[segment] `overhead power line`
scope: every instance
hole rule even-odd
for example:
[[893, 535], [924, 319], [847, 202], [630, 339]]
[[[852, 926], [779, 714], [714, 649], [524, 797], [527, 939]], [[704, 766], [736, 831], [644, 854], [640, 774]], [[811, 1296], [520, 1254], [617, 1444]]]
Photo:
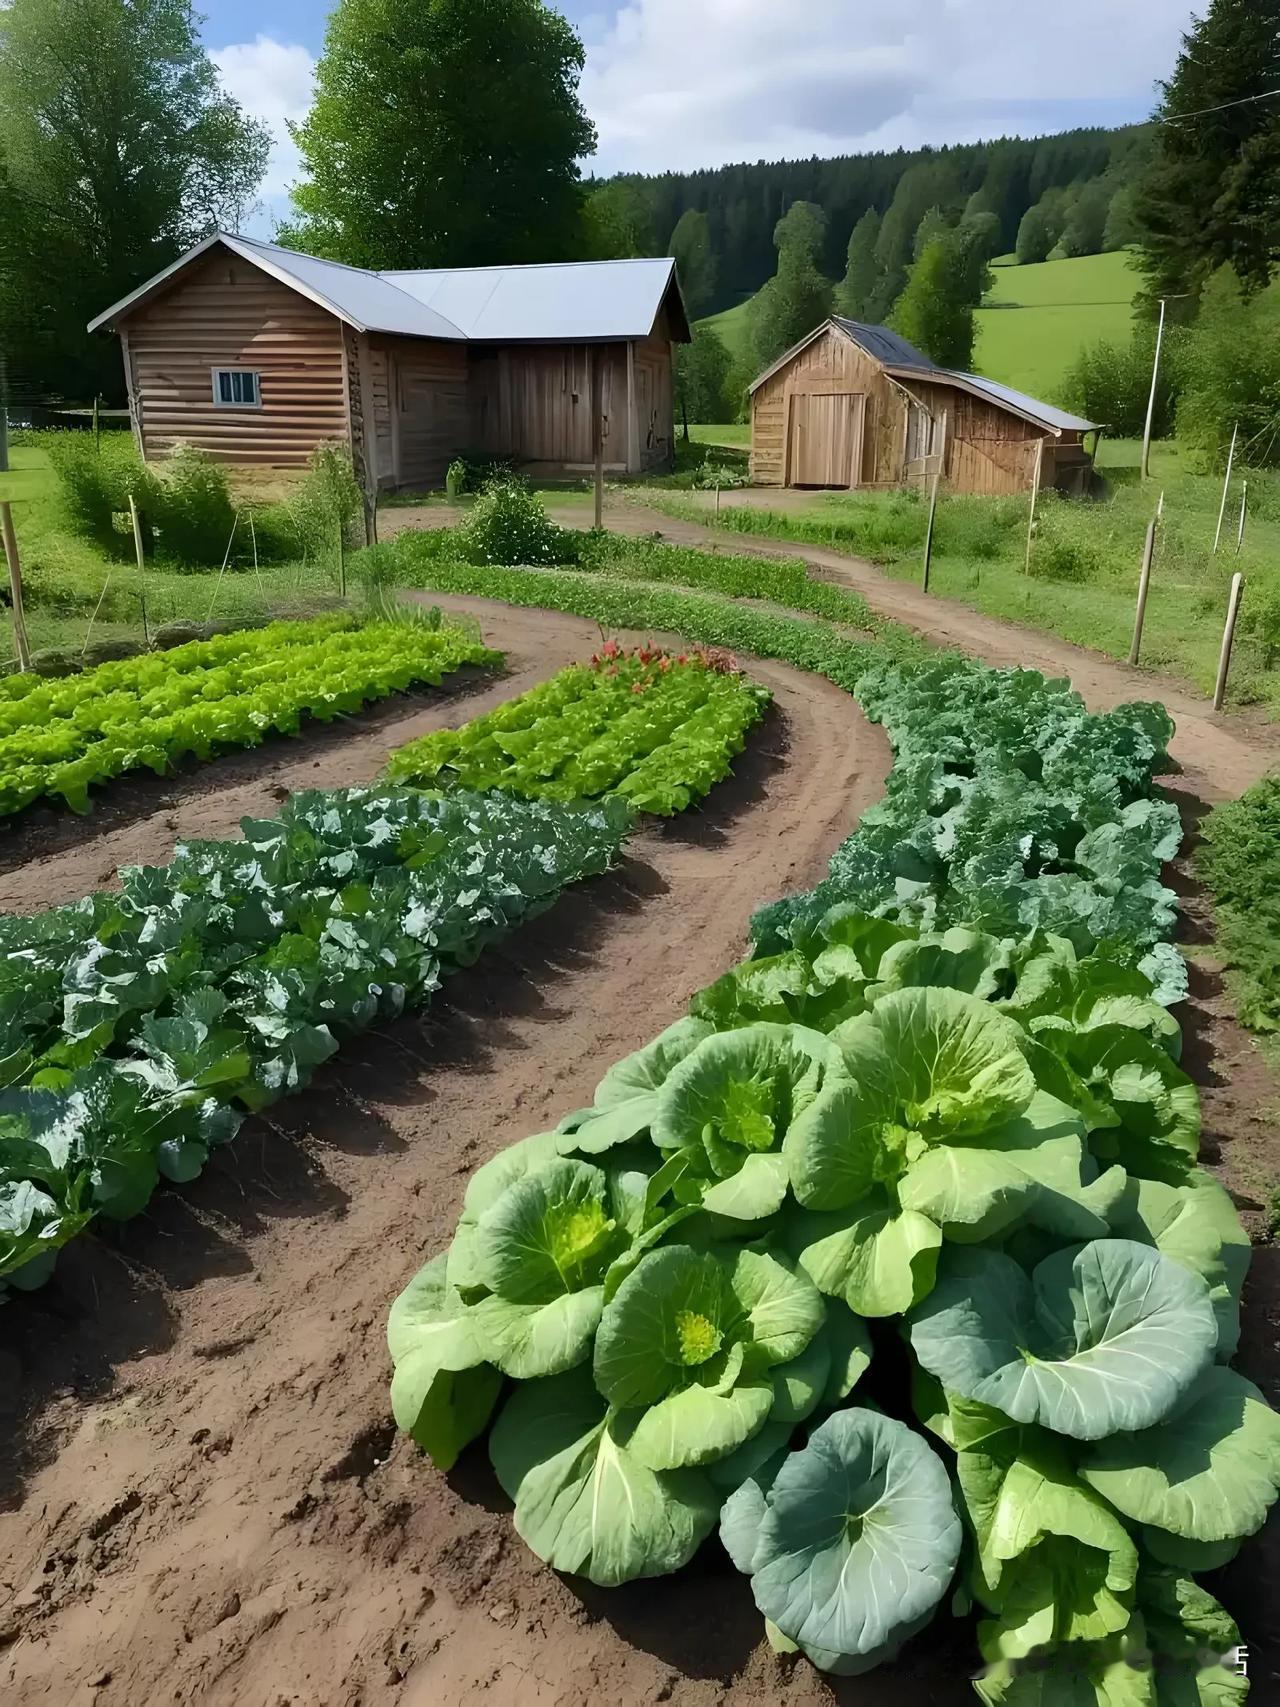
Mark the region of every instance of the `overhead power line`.
[[1161, 122], [1168, 123], [1178, 123], [1186, 120], [1208, 115], [1244, 105], [1280, 97], [1280, 88], [1241, 98], [1218, 105], [1183, 113], [1164, 116]]

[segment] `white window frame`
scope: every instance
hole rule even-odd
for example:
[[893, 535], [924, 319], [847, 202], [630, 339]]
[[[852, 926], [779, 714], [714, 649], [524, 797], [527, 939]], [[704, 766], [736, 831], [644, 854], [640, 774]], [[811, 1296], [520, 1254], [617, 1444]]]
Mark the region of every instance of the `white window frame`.
[[[238, 367], [213, 367], [211, 371], [211, 379], [213, 403], [216, 408], [231, 410], [262, 410], [261, 384], [261, 375], [259, 371]], [[252, 378], [254, 397], [253, 401], [229, 401], [222, 396], [220, 382], [223, 375]]]

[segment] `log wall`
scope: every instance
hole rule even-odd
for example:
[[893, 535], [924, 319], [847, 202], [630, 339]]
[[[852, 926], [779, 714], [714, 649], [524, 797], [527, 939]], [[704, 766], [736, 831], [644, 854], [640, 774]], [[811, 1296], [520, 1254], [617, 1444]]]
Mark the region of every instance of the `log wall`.
[[[127, 321], [134, 409], [144, 457], [162, 459], [182, 443], [194, 445], [220, 460], [245, 465], [292, 467], [304, 465], [317, 443], [348, 438], [341, 323], [334, 316], [242, 259], [222, 250], [193, 265], [172, 287], [137, 311]], [[213, 368], [247, 368], [260, 373], [260, 409], [219, 408], [213, 403]]]

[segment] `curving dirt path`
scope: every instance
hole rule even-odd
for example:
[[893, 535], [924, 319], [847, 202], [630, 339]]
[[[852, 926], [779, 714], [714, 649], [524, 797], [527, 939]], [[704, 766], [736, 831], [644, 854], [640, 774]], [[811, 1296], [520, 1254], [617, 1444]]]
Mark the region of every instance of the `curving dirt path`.
[[[567, 893], [555, 909], [453, 981], [432, 1011], [356, 1041], [308, 1090], [252, 1124], [195, 1186], [159, 1195], [147, 1216], [68, 1250], [55, 1285], [5, 1306], [0, 1360], [0, 1450], [8, 1455], [0, 1516], [0, 1695], [7, 1707], [216, 1703], [218, 1707], [444, 1707], [621, 1702], [817, 1704], [829, 1691], [806, 1669], [779, 1685], [744, 1585], [713, 1547], [685, 1574], [610, 1596], [568, 1585], [525, 1552], [481, 1452], [446, 1480], [389, 1427], [384, 1322], [389, 1299], [451, 1230], [468, 1172], [498, 1148], [587, 1100], [603, 1069], [683, 1012], [690, 994], [740, 957], [752, 908], [785, 888], [810, 885], [884, 783], [888, 745], [839, 689], [779, 664], [751, 664], [776, 695], [776, 709], [704, 810], [638, 836], [617, 872]], [[283, 787], [370, 777], [393, 742], [500, 698], [594, 646], [594, 625], [557, 615], [452, 598], [443, 603], [482, 615], [486, 637], [509, 653], [510, 676], [461, 707], [441, 703], [393, 716], [320, 753], [268, 753], [262, 774], [247, 777], [239, 761], [165, 785], [174, 802], [88, 838], [94, 860], [164, 857], [177, 831], [222, 829]], [[856, 1698], [863, 1707], [896, 1699], [905, 1681], [921, 1704], [967, 1701], [962, 1661], [940, 1662], [935, 1643]], [[10, 903], [74, 891], [87, 855], [72, 846], [9, 878]]]
[[[634, 497], [609, 495], [607, 525], [616, 532], [633, 535], [661, 534], [668, 541], [708, 550], [797, 559], [811, 566], [818, 578], [835, 582], [861, 593], [873, 611], [904, 625], [930, 642], [955, 648], [992, 665], [1035, 668], [1050, 676], [1067, 676], [1092, 710], [1103, 710], [1134, 699], [1159, 699], [1179, 725], [1173, 751], [1185, 773], [1180, 791], [1209, 803], [1233, 798], [1280, 764], [1280, 726], [1237, 713], [1214, 714], [1209, 703], [1177, 679], [1135, 668], [1036, 630], [984, 615], [960, 603], [920, 591], [919, 586], [889, 577], [866, 560], [808, 544], [730, 534], [645, 507], [641, 493]], [[379, 525], [385, 538], [408, 528], [439, 528], [455, 521], [460, 513], [440, 504], [386, 511]], [[565, 527], [587, 528], [593, 523], [589, 506], [551, 504], [549, 513]]]

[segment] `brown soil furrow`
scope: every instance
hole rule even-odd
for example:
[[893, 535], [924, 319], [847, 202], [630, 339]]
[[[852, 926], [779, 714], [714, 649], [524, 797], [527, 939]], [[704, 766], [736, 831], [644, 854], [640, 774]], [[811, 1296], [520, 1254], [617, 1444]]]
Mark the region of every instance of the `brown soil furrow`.
[[[308, 1091], [254, 1122], [193, 1187], [159, 1195], [144, 1218], [71, 1247], [51, 1288], [5, 1306], [0, 1370], [0, 1449], [10, 1452], [0, 1552], [0, 1689], [6, 1703], [213, 1704], [509, 1703], [822, 1701], [827, 1687], [809, 1672], [778, 1686], [746, 1588], [713, 1547], [682, 1577], [609, 1596], [561, 1581], [523, 1549], [480, 1450], [444, 1479], [388, 1427], [385, 1310], [425, 1255], [448, 1239], [469, 1170], [497, 1149], [586, 1101], [604, 1068], [682, 1013], [690, 995], [741, 956], [751, 910], [783, 889], [810, 885], [884, 783], [889, 749], [847, 696], [823, 681], [772, 663], [750, 668], [776, 692], [777, 708], [705, 808], [637, 836], [618, 872], [569, 892], [553, 910], [452, 981], [433, 1010], [354, 1042]], [[513, 691], [594, 645], [593, 625], [555, 615], [449, 599], [482, 615], [487, 639], [509, 651], [514, 677], [462, 708], [438, 705], [410, 720], [425, 728]], [[403, 731], [390, 723], [272, 777], [280, 784], [364, 780]], [[207, 768], [181, 830], [202, 834], [266, 806], [257, 784]], [[894, 1674], [888, 1699], [914, 1674], [920, 1702], [959, 1703], [968, 1693], [958, 1670], [922, 1652]], [[25, 903], [71, 893], [86, 856], [74, 848], [47, 857]], [[159, 811], [129, 828], [131, 858], [163, 859], [177, 832]]]

